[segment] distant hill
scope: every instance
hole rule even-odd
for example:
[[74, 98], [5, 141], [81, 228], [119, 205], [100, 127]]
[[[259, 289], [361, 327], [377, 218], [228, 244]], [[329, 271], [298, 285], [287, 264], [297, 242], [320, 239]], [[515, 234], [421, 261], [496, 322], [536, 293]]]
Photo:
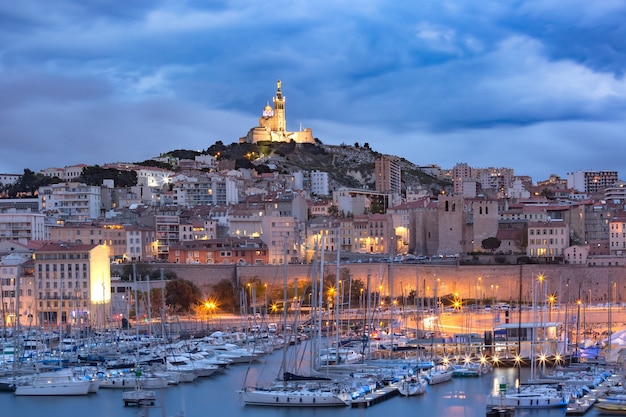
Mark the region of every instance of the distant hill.
[[[318, 141], [316, 144], [298, 144], [294, 142], [270, 142], [254, 144], [244, 143], [234, 143], [226, 145], [219, 141], [201, 153], [216, 156], [219, 161], [229, 160], [234, 162], [236, 168], [253, 168], [260, 172], [272, 172], [291, 173], [299, 171], [321, 171], [328, 172], [331, 182], [331, 188], [342, 187], [375, 189], [375, 160], [384, 155], [371, 149], [368, 144], [362, 145], [326, 145]], [[431, 190], [433, 194], [437, 194], [443, 189], [450, 186], [450, 182], [442, 181], [425, 173], [414, 164], [400, 157], [402, 168], [402, 186], [416, 188], [422, 186]], [[177, 150], [167, 154], [174, 156], [193, 156], [195, 151], [187, 151]]]

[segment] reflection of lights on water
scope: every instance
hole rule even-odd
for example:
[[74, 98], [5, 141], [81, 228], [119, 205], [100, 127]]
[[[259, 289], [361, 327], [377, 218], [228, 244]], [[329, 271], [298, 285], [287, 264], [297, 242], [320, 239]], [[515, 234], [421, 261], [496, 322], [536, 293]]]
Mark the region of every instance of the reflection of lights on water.
[[462, 391], [457, 391], [459, 392], [455, 392], [449, 393], [443, 396], [443, 398], [448, 399], [465, 399], [467, 398], [466, 394]]

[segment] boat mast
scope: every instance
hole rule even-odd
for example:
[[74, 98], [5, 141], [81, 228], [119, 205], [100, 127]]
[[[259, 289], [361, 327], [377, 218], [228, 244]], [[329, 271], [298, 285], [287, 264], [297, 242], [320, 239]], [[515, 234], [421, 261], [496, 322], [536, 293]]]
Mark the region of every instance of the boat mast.
[[315, 354], [319, 349], [319, 344], [318, 335], [320, 331], [319, 327], [317, 326], [318, 316], [321, 316], [317, 300], [318, 282], [318, 275], [319, 271], [317, 270], [318, 258], [317, 260], [318, 252], [318, 246], [317, 235], [314, 238], [314, 253], [312, 261], [312, 267], [311, 290], [309, 301], [310, 314], [309, 315], [309, 324], [311, 331], [312, 343], [312, 347], [309, 351], [310, 355], [310, 359], [311, 369], [317, 369], [316, 358]]
[[[522, 317], [522, 308], [523, 286], [523, 264], [520, 264], [519, 283], [518, 308], [518, 339], [517, 354], [521, 359], [521, 339]], [[519, 393], [521, 389], [521, 361], [517, 365], [517, 378], [518, 382], [517, 384]], [[493, 347], [493, 341], [492, 344]]]
[[336, 354], [335, 363], [338, 364], [340, 363], [340, 307], [339, 303], [340, 279], [340, 253], [339, 236], [340, 230], [338, 227], [337, 231], [336, 242], [336, 267], [335, 298], [334, 302], [335, 306], [336, 330], [335, 338], [336, 344]]
[[287, 349], [289, 345], [287, 337], [287, 294], [287, 241], [286, 237], [284, 241], [283, 256], [283, 354], [281, 367], [281, 371], [280, 375], [282, 376], [283, 384], [287, 384], [284, 375], [286, 369]]
[[318, 332], [318, 346], [321, 350], [322, 321], [323, 312], [324, 278], [324, 258], [325, 254], [324, 245], [324, 236], [323, 233], [321, 237], [320, 262], [320, 274], [318, 300], [318, 307], [320, 311], [319, 313], [317, 330]]
[[[133, 263], [133, 275], [134, 291], [135, 313], [135, 329], [136, 343], [140, 342], [139, 341], [139, 321], [138, 300], [138, 296], [137, 294], [138, 290], [137, 286], [136, 267], [136, 263]], [[138, 345], [136, 345], [135, 348], [136, 366], [138, 366]]]
[[162, 335], [164, 340], [167, 340], [166, 334], [168, 333], [166, 330], [166, 311], [165, 294], [164, 269], [160, 267], [161, 289], [161, 317]]
[[[394, 333], [393, 328], [393, 315], [394, 305], [393, 300], [394, 294], [393, 289], [394, 261], [395, 251], [391, 247], [389, 251], [390, 255], [390, 265], [388, 278], [389, 292], [389, 319], [390, 343], [390, 359], [393, 358]], [[396, 240], [392, 239], [392, 246], [395, 241]]]

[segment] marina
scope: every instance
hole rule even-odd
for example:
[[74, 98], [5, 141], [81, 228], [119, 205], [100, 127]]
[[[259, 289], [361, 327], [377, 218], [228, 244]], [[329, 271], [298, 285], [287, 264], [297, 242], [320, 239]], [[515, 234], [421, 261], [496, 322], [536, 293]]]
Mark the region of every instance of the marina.
[[[192, 415], [206, 398], [201, 395], [188, 406], [189, 398], [183, 393], [201, 386], [210, 391], [216, 403], [225, 409], [227, 397], [238, 409], [231, 415], [246, 414], [248, 410], [313, 409], [332, 409], [343, 415], [346, 409], [395, 408], [412, 401], [426, 412], [440, 399], [441, 405], [431, 411], [436, 415], [451, 406], [467, 415], [577, 415], [612, 412], [623, 407], [623, 377], [620, 356], [611, 352], [622, 349], [614, 340], [622, 336], [621, 330], [594, 355], [582, 357], [561, 322], [544, 319], [542, 302], [535, 298], [530, 306], [517, 305], [517, 322], [489, 326], [492, 315], [473, 309], [463, 311], [417, 308], [418, 303], [396, 312], [393, 307], [366, 309], [336, 308], [330, 311], [310, 311], [301, 317], [295, 311], [289, 315], [287, 307], [268, 324], [268, 318], [255, 313], [224, 317], [221, 326], [177, 333], [165, 332], [172, 326], [155, 326], [135, 320], [130, 329], [116, 329], [72, 334], [28, 328], [7, 337], [3, 343], [4, 395], [13, 398], [37, 396], [56, 401], [82, 397], [99, 402], [100, 398], [113, 398], [123, 408], [145, 409], [159, 403], [170, 403], [170, 393], [178, 392], [185, 410]], [[482, 335], [472, 332], [472, 326], [463, 326], [464, 320], [473, 320], [476, 328], [482, 326]], [[283, 285], [286, 299], [287, 275], [285, 267]], [[225, 377], [229, 384], [214, 384]], [[383, 300], [374, 299], [374, 305], [384, 305]], [[334, 293], [336, 305], [341, 305], [338, 294]]]
[[[320, 408], [308, 411], [302, 407], [298, 412], [302, 417], [330, 413], [334, 416], [353, 416], [359, 407], [368, 415], [384, 413], [419, 413], [434, 416], [453, 416], [484, 417], [489, 409], [486, 405], [486, 397], [494, 387], [494, 381], [514, 382], [517, 376], [516, 370], [512, 368], [496, 368], [493, 373], [476, 378], [453, 378], [448, 382], [429, 386], [425, 395], [405, 397], [397, 395], [397, 389], [387, 387], [369, 397], [354, 401], [351, 406], [330, 409]], [[275, 351], [249, 367], [243, 364], [231, 365], [223, 372], [189, 383], [174, 385], [167, 388], [156, 390], [156, 400], [164, 403], [168, 415], [174, 415], [184, 409], [187, 417], [204, 417], [209, 408], [212, 412], [235, 417], [285, 415], [285, 408], [247, 406], [242, 403], [239, 392], [246, 377], [270, 381], [276, 373], [267, 371], [278, 367], [281, 361], [281, 352]], [[20, 415], [38, 415], [44, 412], [53, 417], [66, 415], [69, 409], [77, 413], [87, 413], [94, 417], [123, 416], [136, 416], [136, 407], [124, 407], [120, 390], [99, 390], [96, 394], [76, 397], [20, 397], [1, 392], [0, 399], [9, 416], [18, 411]], [[565, 416], [566, 408], [549, 408], [551, 409], [519, 410], [515, 416], [528, 415], [539, 417]], [[585, 415], [591, 416], [600, 415], [592, 406]], [[523, 379], [528, 377], [528, 367], [521, 370]]]

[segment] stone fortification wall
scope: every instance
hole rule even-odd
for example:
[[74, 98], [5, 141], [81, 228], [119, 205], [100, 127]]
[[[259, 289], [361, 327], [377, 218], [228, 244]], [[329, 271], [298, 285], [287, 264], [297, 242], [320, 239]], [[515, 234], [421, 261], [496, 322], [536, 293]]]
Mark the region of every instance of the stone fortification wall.
[[[369, 274], [372, 289], [383, 285], [383, 295], [393, 294], [397, 296], [407, 295], [418, 287], [419, 295], [433, 296], [437, 286], [437, 296], [457, 295], [464, 299], [474, 299], [508, 301], [516, 302], [519, 298], [520, 288], [520, 276], [522, 281], [522, 299], [527, 302], [532, 301], [532, 283], [541, 275], [545, 276], [543, 294], [557, 294], [558, 301], [564, 303], [567, 297], [572, 302], [581, 297], [586, 303], [591, 296], [592, 302], [607, 302], [610, 294], [609, 288], [613, 288], [614, 300], [622, 302], [626, 293], [626, 270], [618, 267], [602, 267], [592, 268], [580, 266], [550, 265], [504, 265], [470, 266], [414, 264], [387, 264], [383, 263], [359, 264], [342, 264], [342, 268], [346, 268], [353, 279], [367, 283]], [[283, 287], [284, 266], [263, 265], [259, 266], [212, 265], [162, 264], [163, 269], [173, 271], [180, 277], [192, 281], [205, 292], [210, 292], [210, 288], [223, 279], [231, 280], [235, 285], [244, 285], [251, 280], [257, 279], [271, 286]], [[295, 279], [310, 281], [314, 275], [311, 265], [287, 265], [287, 281], [292, 285]], [[336, 265], [329, 264], [324, 267], [326, 276], [330, 275], [335, 276]], [[393, 291], [389, 291], [391, 274]]]

